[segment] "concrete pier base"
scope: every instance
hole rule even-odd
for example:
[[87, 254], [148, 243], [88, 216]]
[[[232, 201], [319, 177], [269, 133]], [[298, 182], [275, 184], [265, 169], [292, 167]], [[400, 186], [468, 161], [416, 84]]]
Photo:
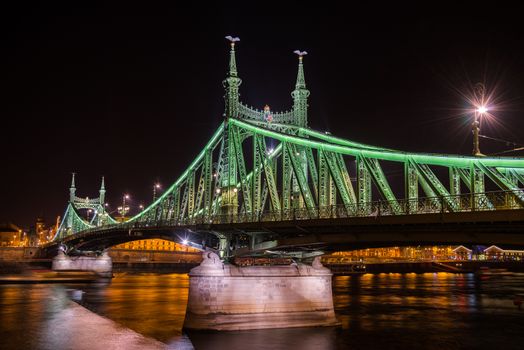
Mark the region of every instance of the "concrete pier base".
[[52, 261], [52, 270], [57, 271], [91, 271], [103, 276], [112, 276], [112, 258], [105, 252], [101, 255], [96, 257], [78, 256], [72, 257], [68, 256], [60, 250], [58, 254]]
[[207, 252], [201, 265], [191, 270], [189, 296], [184, 328], [198, 330], [235, 330], [323, 326], [339, 325], [334, 314], [331, 283], [332, 274], [329, 269], [322, 266], [318, 257], [311, 266], [302, 264], [286, 266], [259, 266], [241, 267], [223, 264], [216, 254]]

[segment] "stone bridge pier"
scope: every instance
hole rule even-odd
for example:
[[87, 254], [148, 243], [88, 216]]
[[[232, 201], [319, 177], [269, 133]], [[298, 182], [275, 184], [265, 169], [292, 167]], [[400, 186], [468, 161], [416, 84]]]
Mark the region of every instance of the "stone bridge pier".
[[189, 296], [184, 328], [198, 330], [235, 330], [322, 326], [333, 326], [339, 324], [335, 318], [332, 294], [332, 272], [320, 264], [320, 257], [316, 258], [312, 265], [296, 264], [285, 266], [258, 266], [240, 267], [223, 263], [215, 253], [205, 252], [202, 264], [193, 268], [189, 274], [190, 279]]
[[82, 256], [69, 256], [60, 250], [55, 258], [53, 258], [52, 265], [52, 270], [57, 271], [89, 271], [94, 272], [102, 276], [108, 277], [112, 277], [112, 260], [106, 251], [102, 255], [94, 257]]

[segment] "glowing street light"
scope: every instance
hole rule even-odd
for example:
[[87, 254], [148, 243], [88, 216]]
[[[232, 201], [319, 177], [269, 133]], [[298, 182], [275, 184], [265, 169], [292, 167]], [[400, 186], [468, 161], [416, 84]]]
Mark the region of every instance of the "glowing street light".
[[122, 206], [119, 206], [117, 209], [121, 216], [123, 221], [126, 214], [129, 210], [130, 209], [129, 206], [126, 205], [126, 199], [128, 199], [131, 197], [127, 194], [124, 194], [122, 200]]
[[486, 114], [488, 112], [488, 108], [485, 106], [479, 106], [476, 111], [480, 114]]
[[474, 112], [474, 120], [472, 124], [473, 140], [473, 155], [476, 156], [484, 156], [480, 151], [479, 143], [480, 123], [480, 118], [488, 113], [488, 108], [485, 103], [485, 88], [482, 83], [478, 83], [475, 87], [475, 102], [477, 105]]
[[159, 183], [155, 183], [153, 187], [153, 203], [156, 199], [156, 191], [161, 188], [161, 185]]

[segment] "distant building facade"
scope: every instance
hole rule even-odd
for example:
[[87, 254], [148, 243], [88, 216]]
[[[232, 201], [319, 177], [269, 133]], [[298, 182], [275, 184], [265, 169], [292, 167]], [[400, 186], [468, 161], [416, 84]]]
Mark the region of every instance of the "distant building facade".
[[112, 247], [112, 249], [118, 249], [141, 250], [169, 251], [190, 252], [198, 252], [198, 250], [194, 248], [174, 242], [166, 240], [160, 239], [149, 239], [145, 240], [138, 240], [120, 244], [116, 246]]
[[367, 262], [379, 261], [386, 262], [390, 261], [411, 260], [449, 260], [453, 259], [454, 254], [453, 252], [454, 246], [421, 246], [411, 247], [406, 247], [371, 248], [351, 251], [346, 251], [336, 252], [330, 255], [328, 259], [334, 262], [369, 261]]
[[503, 249], [497, 246], [493, 245], [484, 250], [486, 260], [509, 261], [524, 261], [524, 250], [507, 249]]
[[493, 245], [489, 247], [481, 246], [473, 246], [469, 248], [460, 244], [459, 246], [432, 246], [402, 247], [374, 248], [337, 252], [324, 256], [323, 260], [327, 263], [368, 262], [390, 262], [401, 261], [458, 260], [465, 261], [472, 260], [519, 261], [524, 261], [524, 250], [510, 249], [506, 249]]
[[22, 229], [15, 225], [11, 223], [4, 224], [0, 224], [0, 247], [19, 247], [24, 245], [27, 240], [27, 236]]
[[470, 249], [462, 245], [460, 245], [452, 250], [453, 254], [453, 259], [456, 260], [472, 260], [472, 249]]

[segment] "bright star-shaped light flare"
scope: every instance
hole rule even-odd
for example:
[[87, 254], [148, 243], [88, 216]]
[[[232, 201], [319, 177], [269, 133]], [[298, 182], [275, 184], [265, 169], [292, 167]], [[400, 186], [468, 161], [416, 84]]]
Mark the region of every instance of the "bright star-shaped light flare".
[[477, 112], [481, 114], [484, 114], [488, 112], [488, 108], [485, 106], [480, 106], [477, 108]]

